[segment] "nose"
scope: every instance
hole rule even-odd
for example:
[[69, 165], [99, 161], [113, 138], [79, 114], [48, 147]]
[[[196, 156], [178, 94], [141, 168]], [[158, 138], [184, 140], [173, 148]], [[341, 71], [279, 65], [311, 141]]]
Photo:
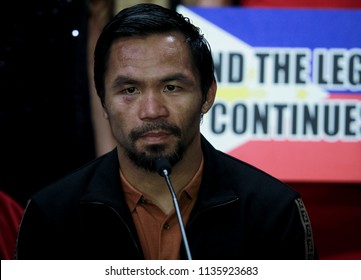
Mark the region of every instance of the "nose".
[[153, 93], [144, 94], [141, 98], [141, 103], [139, 109], [139, 113], [140, 119], [144, 120], [148, 120], [162, 118], [168, 116], [169, 112], [167, 108], [166, 103], [165, 96], [164, 96], [160, 93], [155, 93], [151, 92]]

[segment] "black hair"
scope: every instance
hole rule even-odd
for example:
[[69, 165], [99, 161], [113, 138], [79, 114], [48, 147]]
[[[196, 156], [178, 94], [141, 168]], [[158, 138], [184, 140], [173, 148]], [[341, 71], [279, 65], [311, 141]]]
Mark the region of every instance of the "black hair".
[[174, 10], [165, 8], [156, 4], [142, 3], [122, 10], [112, 18], [108, 24], [104, 27], [96, 45], [94, 57], [94, 80], [97, 93], [104, 106], [105, 92], [104, 78], [108, 63], [110, 49], [114, 40], [121, 37], [144, 36], [175, 31], [183, 34], [189, 47], [193, 60], [195, 66], [199, 73], [203, 101], [205, 100], [208, 91], [212, 83], [215, 79], [214, 72], [214, 64], [210, 47], [208, 42], [201, 33], [199, 28], [193, 25], [189, 19]]

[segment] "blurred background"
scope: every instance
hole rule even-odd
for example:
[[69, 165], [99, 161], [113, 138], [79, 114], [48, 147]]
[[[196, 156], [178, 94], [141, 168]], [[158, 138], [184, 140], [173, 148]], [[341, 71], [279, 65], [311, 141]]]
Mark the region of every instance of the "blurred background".
[[[0, 176], [0, 259], [11, 259], [14, 246], [17, 228], [23, 210], [30, 195], [52, 182], [113, 148], [114, 143], [94, 89], [92, 78], [92, 55], [95, 42], [102, 27], [113, 14], [123, 8], [139, 2], [153, 2], [174, 9], [180, 4], [188, 6], [208, 7], [215, 6], [234, 7], [289, 8], [361, 9], [361, 1], [356, 0], [280, 1], [275, 0], [221, 1], [204, 0], [184, 1], [65, 0], [36, 0], [30, 1], [21, 0], [17, 1], [3, 1], [0, 5], [0, 124], [1, 131], [0, 142], [0, 157], [2, 169]], [[321, 259], [361, 259], [361, 182], [297, 182], [284, 180], [292, 187], [301, 193], [309, 213], [313, 227], [316, 244]]]

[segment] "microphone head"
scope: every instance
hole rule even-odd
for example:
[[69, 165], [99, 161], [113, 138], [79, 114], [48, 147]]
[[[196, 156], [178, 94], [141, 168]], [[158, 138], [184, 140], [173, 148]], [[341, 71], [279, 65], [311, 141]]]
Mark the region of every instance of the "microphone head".
[[155, 165], [156, 169], [159, 174], [159, 175], [164, 176], [164, 172], [162, 171], [166, 170], [168, 172], [168, 176], [171, 172], [171, 165], [168, 159], [164, 158], [165, 157], [160, 157], [155, 161]]

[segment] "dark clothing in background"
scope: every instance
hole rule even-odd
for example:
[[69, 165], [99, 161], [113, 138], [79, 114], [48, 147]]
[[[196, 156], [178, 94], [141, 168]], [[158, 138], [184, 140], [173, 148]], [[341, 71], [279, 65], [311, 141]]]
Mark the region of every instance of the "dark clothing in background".
[[[0, 188], [3, 189], [24, 206], [31, 194], [86, 162], [94, 158], [93, 133], [90, 114], [86, 54], [87, 24], [87, 1], [83, 0], [64, 1], [46, 0], [24, 1], [3, 1], [0, 5], [0, 123], [1, 130], [0, 143], [0, 158], [2, 169], [0, 176]], [[80, 32], [76, 38], [72, 34], [73, 29]]]

